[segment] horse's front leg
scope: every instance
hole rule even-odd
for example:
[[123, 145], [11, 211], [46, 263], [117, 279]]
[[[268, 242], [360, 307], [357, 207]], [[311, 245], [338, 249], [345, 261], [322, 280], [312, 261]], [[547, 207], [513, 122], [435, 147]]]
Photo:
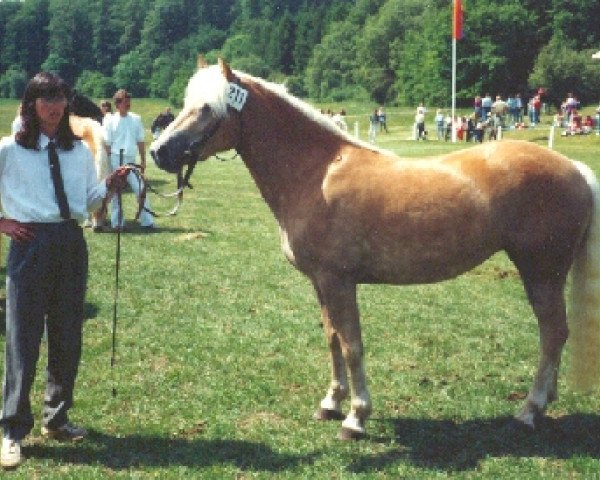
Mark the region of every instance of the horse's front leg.
[[321, 403], [321, 410], [325, 409], [331, 411], [340, 412], [340, 402], [347, 394], [346, 366], [349, 372], [350, 382], [351, 405], [350, 411], [342, 423], [340, 438], [345, 439], [359, 439], [366, 435], [365, 423], [372, 409], [369, 392], [367, 388], [363, 360], [363, 348], [356, 295], [356, 284], [336, 278], [326, 278], [316, 282], [321, 307], [324, 326], [331, 351], [333, 379], [329, 391]]
[[320, 304], [323, 327], [327, 340], [330, 351], [331, 361], [331, 381], [330, 386], [326, 395], [320, 403], [320, 407], [314, 415], [315, 419], [324, 421], [331, 420], [342, 420], [345, 418], [341, 409], [341, 402], [348, 396], [349, 390], [345, 359], [343, 357], [339, 338], [335, 331], [332, 327], [327, 307], [324, 303], [318, 286], [315, 285], [318, 299]]

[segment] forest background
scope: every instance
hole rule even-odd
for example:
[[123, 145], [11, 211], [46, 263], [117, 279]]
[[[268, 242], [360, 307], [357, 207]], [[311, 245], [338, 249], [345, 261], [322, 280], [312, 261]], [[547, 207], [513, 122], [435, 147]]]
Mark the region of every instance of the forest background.
[[[452, 0], [0, 0], [0, 97], [19, 98], [28, 79], [40, 70], [56, 71], [80, 91], [95, 98], [111, 97], [116, 88], [125, 87], [136, 97], [167, 98], [174, 106], [180, 106], [183, 90], [194, 69], [197, 55], [202, 52], [211, 64], [220, 55], [238, 69], [285, 84], [294, 95], [320, 101], [366, 100], [388, 105], [412, 105], [422, 102], [441, 106], [450, 105]], [[596, 25], [600, 14], [599, 0], [465, 0], [464, 38], [458, 42], [457, 83], [457, 102], [466, 106], [475, 95], [487, 93], [505, 95], [546, 88], [548, 103], [559, 103], [569, 91], [575, 93], [583, 104], [596, 103], [600, 94], [600, 61], [590, 58], [600, 47], [600, 31]]]

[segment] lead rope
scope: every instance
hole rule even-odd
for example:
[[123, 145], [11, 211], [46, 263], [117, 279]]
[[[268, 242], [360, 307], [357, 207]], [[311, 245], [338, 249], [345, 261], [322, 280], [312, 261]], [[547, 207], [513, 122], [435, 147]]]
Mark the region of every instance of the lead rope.
[[[112, 398], [116, 397], [117, 393], [116, 383], [114, 373], [114, 369], [116, 361], [116, 349], [117, 319], [119, 283], [119, 274], [121, 245], [121, 234], [123, 217], [122, 198], [121, 190], [119, 189], [117, 193], [118, 211], [118, 221], [116, 247], [115, 262], [115, 274], [114, 295], [113, 308], [112, 331], [112, 346], [110, 366], [111, 366], [111, 374], [113, 382], [112, 393]], [[124, 150], [120, 148], [119, 155], [119, 165], [123, 166], [123, 156]]]

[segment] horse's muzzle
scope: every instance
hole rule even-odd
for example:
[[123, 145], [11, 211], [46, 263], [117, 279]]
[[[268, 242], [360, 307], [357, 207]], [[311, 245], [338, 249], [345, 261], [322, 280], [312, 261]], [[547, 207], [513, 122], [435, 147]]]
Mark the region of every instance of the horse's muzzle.
[[166, 145], [162, 145], [156, 149], [150, 148], [150, 154], [159, 168], [167, 172], [172, 173], [178, 173], [181, 169], [184, 163], [183, 158], [177, 158], [170, 154], [168, 147]]

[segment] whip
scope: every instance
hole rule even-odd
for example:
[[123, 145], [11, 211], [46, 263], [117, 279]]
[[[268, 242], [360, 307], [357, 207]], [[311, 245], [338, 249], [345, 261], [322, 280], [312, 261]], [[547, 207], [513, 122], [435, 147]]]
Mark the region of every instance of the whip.
[[[116, 383], [114, 379], [114, 368], [116, 361], [116, 349], [118, 306], [119, 280], [120, 254], [121, 252], [121, 234], [123, 217], [122, 198], [121, 190], [119, 189], [117, 193], [118, 211], [118, 223], [116, 241], [115, 268], [115, 277], [114, 292], [113, 307], [112, 330], [112, 342], [111, 359], [110, 363], [113, 382], [112, 393], [113, 399], [117, 394]], [[123, 160], [124, 150], [120, 148], [119, 155], [119, 166], [123, 166]]]

